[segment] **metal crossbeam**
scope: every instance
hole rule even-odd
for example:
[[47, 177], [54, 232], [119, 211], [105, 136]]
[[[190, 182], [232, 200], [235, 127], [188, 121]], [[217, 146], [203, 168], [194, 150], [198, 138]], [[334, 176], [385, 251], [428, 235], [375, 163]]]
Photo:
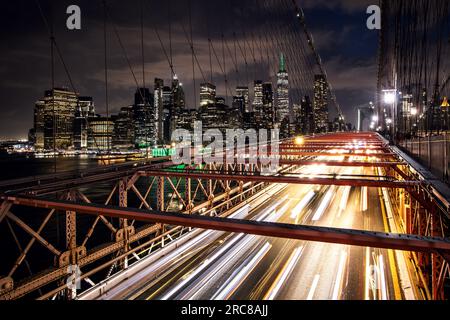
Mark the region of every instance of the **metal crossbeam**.
[[224, 218], [161, 212], [92, 204], [81, 204], [65, 201], [57, 201], [29, 198], [9, 197], [8, 200], [15, 204], [43, 208], [50, 208], [58, 210], [67, 210], [92, 215], [97, 215], [101, 214], [105, 216], [123, 219], [133, 219], [144, 222], [159, 223], [231, 232], [250, 234], [273, 237], [341, 244], [400, 250], [446, 254], [450, 254], [450, 241], [442, 238], [425, 237], [413, 235], [406, 235], [345, 229], [263, 222]]
[[420, 181], [399, 181], [367, 179], [329, 178], [315, 178], [291, 176], [272, 175], [270, 176], [252, 174], [252, 175], [217, 173], [213, 173], [194, 171], [144, 171], [139, 173], [143, 176], [175, 177], [194, 178], [198, 179], [230, 181], [259, 182], [310, 185], [327, 185], [346, 186], [400, 188], [408, 188], [420, 185]]

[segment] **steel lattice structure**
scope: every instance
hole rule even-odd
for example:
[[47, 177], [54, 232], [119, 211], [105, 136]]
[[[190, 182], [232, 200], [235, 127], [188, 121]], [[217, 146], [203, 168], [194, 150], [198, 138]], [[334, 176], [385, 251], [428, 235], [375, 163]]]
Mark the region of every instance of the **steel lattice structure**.
[[[67, 289], [68, 265], [79, 265], [85, 283], [95, 283], [127, 267], [130, 263], [139, 259], [141, 253], [158, 249], [194, 227], [288, 238], [415, 251], [411, 255], [424, 275], [424, 288], [430, 288], [430, 299], [445, 299], [444, 283], [448, 283], [449, 275], [448, 259], [450, 248], [448, 240], [448, 209], [419, 172], [374, 134], [337, 134], [308, 139], [303, 147], [294, 146], [292, 142], [286, 142], [279, 148], [286, 152], [278, 156], [282, 164], [277, 175], [262, 175], [262, 164], [203, 164], [180, 168], [174, 167], [165, 158], [158, 161], [106, 167], [82, 173], [76, 178], [70, 175], [56, 181], [52, 176], [4, 183], [0, 216], [1, 226], [9, 228], [8, 236], [16, 243], [18, 250], [11, 258], [7, 276], [1, 279], [0, 299], [15, 299], [23, 297], [48, 298], [73, 298], [73, 292]], [[271, 183], [287, 183], [364, 186], [389, 189], [399, 220], [403, 223], [405, 235], [396, 235], [365, 231], [251, 222], [225, 218], [229, 209], [242, 206], [246, 199], [257, 196]], [[301, 153], [297, 150], [323, 150], [324, 146], [346, 149], [340, 141], [355, 138], [365, 140], [387, 156], [383, 162], [373, 162], [373, 167], [379, 167], [379, 177], [301, 177], [294, 171], [298, 166], [324, 163]], [[46, 230], [57, 222], [56, 216], [63, 220], [64, 230], [60, 244]], [[38, 244], [44, 247], [48, 253], [36, 260], [31, 253]], [[102, 197], [88, 192], [102, 186], [107, 187]], [[30, 223], [30, 215], [42, 217], [40, 224]], [[329, 165], [348, 166], [347, 161], [333, 162]], [[35, 271], [36, 262], [44, 266], [40, 272]], [[26, 234], [29, 240], [25, 244], [19, 234]], [[356, 161], [353, 166], [367, 166]], [[32, 276], [26, 273], [32, 267]]]

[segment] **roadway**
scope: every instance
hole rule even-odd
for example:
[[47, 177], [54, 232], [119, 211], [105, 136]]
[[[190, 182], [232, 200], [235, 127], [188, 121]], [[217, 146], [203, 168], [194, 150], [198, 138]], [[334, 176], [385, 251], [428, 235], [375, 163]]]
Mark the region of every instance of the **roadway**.
[[[402, 271], [404, 279], [399, 279], [398, 259], [403, 259], [403, 255], [395, 254], [390, 250], [271, 238], [252, 235], [236, 234], [209, 230], [205, 231], [197, 230], [198, 234], [162, 258], [151, 262], [143, 273], [129, 278], [119, 286], [102, 295], [101, 299], [281, 299], [318, 299], [322, 300], [335, 299], [401, 299], [412, 296], [404, 294], [400, 283], [410, 282]], [[277, 185], [272, 186], [263, 194], [232, 214], [232, 217], [266, 221], [386, 232], [390, 231], [385, 212], [391, 204], [383, 197], [382, 189], [361, 187], [294, 185]], [[374, 168], [304, 166], [299, 171], [304, 178], [313, 177], [320, 174], [334, 174], [339, 178], [354, 174], [376, 175]], [[323, 157], [327, 160], [343, 160], [340, 156]], [[363, 157], [349, 157], [355, 161]]]

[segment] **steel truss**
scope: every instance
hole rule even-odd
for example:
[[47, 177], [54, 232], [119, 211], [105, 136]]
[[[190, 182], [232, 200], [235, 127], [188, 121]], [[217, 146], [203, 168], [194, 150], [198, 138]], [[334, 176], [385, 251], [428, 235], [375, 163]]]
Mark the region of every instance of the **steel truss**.
[[[44, 184], [31, 181], [19, 184], [16, 190], [7, 183], [10, 191], [3, 192], [0, 208], [0, 226], [5, 226], [17, 249], [17, 253], [4, 277], [0, 279], [0, 300], [26, 297], [46, 299], [53, 298], [72, 299], [77, 292], [67, 288], [66, 281], [72, 278], [74, 270], [67, 267], [75, 265], [82, 270], [83, 285], [91, 286], [125, 268], [130, 264], [182, 235], [193, 227], [268, 235], [272, 236], [396, 249], [414, 250], [410, 255], [424, 276], [424, 290], [430, 287], [430, 299], [446, 299], [444, 288], [450, 277], [448, 261], [450, 245], [448, 241], [448, 215], [446, 210], [436, 205], [435, 197], [429, 192], [427, 183], [402, 159], [385, 146], [384, 141], [375, 135], [339, 134], [308, 139], [306, 144], [314, 145], [313, 150], [330, 156], [320, 144], [345, 149], [340, 141], [357, 139], [376, 144], [380, 147], [377, 151], [379, 162], [371, 152], [369, 164], [362, 160], [348, 162], [347, 157], [365, 157], [355, 153], [335, 155], [346, 159], [342, 161], [318, 161], [309, 155], [299, 154], [292, 142], [285, 142], [280, 148], [285, 154], [276, 156], [280, 163], [280, 171], [275, 175], [265, 175], [262, 163], [199, 164], [174, 168], [170, 163], [128, 165], [123, 169], [104, 169], [97, 175], [92, 171], [87, 179], [68, 176], [58, 182], [48, 178]], [[364, 186], [387, 189], [392, 199], [398, 223], [407, 235], [388, 235], [365, 231], [272, 224], [259, 224], [221, 219], [226, 216], [229, 210], [243, 205], [250, 197], [256, 197], [272, 183], [285, 183]], [[381, 174], [377, 176], [338, 177], [333, 176], [313, 177], [302, 175], [300, 167], [308, 165], [351, 166], [369, 166], [379, 168]], [[57, 224], [57, 216], [63, 221], [64, 244], [58, 243], [47, 229]], [[46, 266], [37, 272], [32, 254], [36, 242], [47, 250], [38, 263]], [[101, 196], [95, 193], [98, 188], [106, 190]], [[42, 221], [36, 222], [38, 216]]]

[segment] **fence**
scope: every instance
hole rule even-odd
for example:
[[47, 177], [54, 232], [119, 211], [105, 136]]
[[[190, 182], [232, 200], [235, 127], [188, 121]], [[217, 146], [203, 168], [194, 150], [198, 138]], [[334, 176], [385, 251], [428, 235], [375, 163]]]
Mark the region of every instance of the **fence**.
[[402, 148], [415, 158], [423, 165], [429, 169], [437, 178], [441, 179], [448, 184], [450, 184], [449, 173], [450, 138], [450, 134], [445, 133], [438, 135], [432, 135], [424, 137], [416, 137], [404, 140], [399, 143]]

